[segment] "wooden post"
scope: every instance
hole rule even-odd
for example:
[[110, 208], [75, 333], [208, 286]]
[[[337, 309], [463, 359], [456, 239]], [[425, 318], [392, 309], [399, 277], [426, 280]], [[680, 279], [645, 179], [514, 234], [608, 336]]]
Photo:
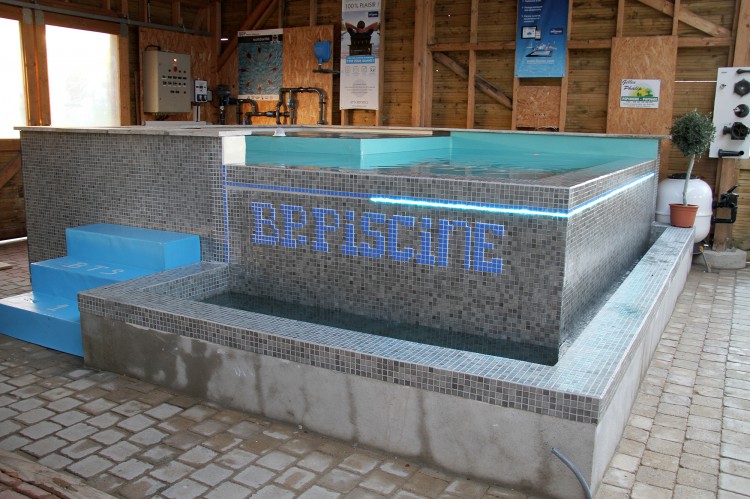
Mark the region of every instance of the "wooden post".
[[120, 23], [120, 31], [118, 39], [119, 86], [120, 112], [120, 124], [123, 126], [131, 125], [130, 94], [130, 80], [129, 57], [129, 39], [128, 26], [124, 23]]
[[386, 0], [381, 0], [380, 21], [379, 33], [380, 39], [380, 46], [378, 56], [378, 102], [375, 114], [375, 122], [376, 126], [384, 126], [383, 103], [383, 96], [385, 56], [384, 58], [385, 50], [384, 51], [385, 42], [385, 35], [386, 31], [385, 26], [385, 16]]
[[[750, 0], [738, 0], [739, 6], [737, 17], [738, 21], [733, 55], [732, 66], [750, 66]], [[738, 171], [742, 163], [747, 164], [750, 160], [743, 160], [719, 158], [717, 168], [718, 180], [716, 184], [717, 191], [715, 195], [726, 191], [738, 182]], [[716, 224], [714, 229], [713, 250], [718, 251], [725, 251], [732, 246], [732, 240], [733, 224]]]
[[36, 69], [38, 81], [39, 101], [39, 124], [46, 126], [51, 125], [51, 117], [50, 100], [46, 42], [46, 31], [43, 11], [34, 11], [34, 33], [36, 57]]
[[414, 51], [413, 68], [412, 107], [412, 126], [419, 127], [430, 126], [431, 122], [432, 88], [432, 56], [429, 46], [434, 40], [434, 14], [435, 0], [416, 0], [415, 7]]
[[[475, 113], [475, 98], [476, 94], [475, 89], [476, 65], [476, 52], [472, 47], [469, 51], [468, 74], [467, 97], [466, 129], [474, 129]], [[471, 46], [477, 43], [478, 39], [477, 33], [479, 0], [472, 0], [471, 5], [470, 31], [469, 40]]]

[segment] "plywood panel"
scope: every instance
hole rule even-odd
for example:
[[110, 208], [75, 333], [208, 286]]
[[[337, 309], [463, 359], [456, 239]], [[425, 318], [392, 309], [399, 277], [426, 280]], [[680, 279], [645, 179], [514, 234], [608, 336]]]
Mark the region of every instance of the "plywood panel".
[[[321, 26], [290, 28], [284, 29], [282, 83], [284, 87], [315, 87], [323, 90], [326, 98], [325, 115], [325, 120], [328, 125], [332, 122], [332, 108], [331, 104], [334, 88], [332, 74], [318, 73], [312, 72], [317, 66], [317, 61], [313, 52], [313, 45], [318, 40], [334, 42], [334, 26]], [[298, 98], [299, 103], [297, 124], [315, 124], [318, 120], [318, 95], [313, 93], [299, 93]], [[332, 65], [332, 60], [323, 66], [330, 69]]]
[[[172, 31], [165, 31], [147, 28], [139, 28], [139, 55], [148, 47], [157, 47], [162, 50], [191, 55], [191, 78], [208, 80], [209, 88], [216, 88], [217, 83], [215, 71], [216, 63], [216, 55], [213, 49], [213, 37], [186, 34]], [[214, 123], [218, 123], [218, 111], [213, 105], [202, 105], [201, 114], [201, 119]], [[194, 119], [192, 112], [166, 115], [166, 120], [175, 121], [189, 121]], [[155, 120], [162, 117], [154, 114], [140, 112], [140, 121]], [[142, 95], [142, 80], [139, 84], [139, 95]], [[141, 97], [138, 109], [142, 109], [142, 97]]]
[[561, 88], [558, 86], [529, 86], [523, 85], [518, 87], [517, 93], [514, 97], [514, 107], [517, 113], [516, 120], [516, 124], [517, 128], [531, 128], [535, 129], [554, 128], [560, 128], [560, 108]]
[[[287, 87], [314, 87], [323, 89], [326, 97], [325, 112], [325, 120], [328, 125], [333, 122], [334, 78], [332, 74], [313, 73], [313, 69], [317, 68], [317, 62], [313, 52], [314, 41], [323, 40], [334, 41], [334, 26], [323, 26], [288, 28], [284, 29], [283, 49], [282, 86]], [[298, 106], [297, 124], [315, 124], [318, 120], [318, 96], [314, 93], [301, 93], [297, 96]], [[238, 63], [236, 53], [229, 57], [228, 61], [217, 76], [218, 82], [228, 86], [232, 96], [238, 95]], [[259, 111], [270, 111], [276, 108], [277, 101], [257, 101]], [[275, 119], [267, 117], [252, 117], [252, 124], [275, 124]], [[237, 124], [236, 113], [232, 106], [226, 117], [227, 124]], [[251, 111], [250, 104], [243, 104], [241, 113]], [[330, 69], [333, 64], [330, 62], [323, 67]]]
[[[665, 36], [661, 37], [615, 37], [612, 43], [607, 125], [607, 133], [638, 134], [647, 134], [666, 135], [671, 124], [674, 93], [674, 84], [676, 71], [677, 37]], [[641, 79], [660, 80], [660, 100], [658, 109], [621, 108], [619, 103], [621, 83], [623, 79]]]

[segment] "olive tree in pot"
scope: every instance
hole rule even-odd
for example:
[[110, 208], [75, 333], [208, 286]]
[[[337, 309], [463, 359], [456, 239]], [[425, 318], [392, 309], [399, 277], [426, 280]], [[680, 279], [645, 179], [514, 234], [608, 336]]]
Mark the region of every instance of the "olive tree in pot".
[[671, 139], [675, 146], [682, 152], [684, 156], [689, 157], [689, 162], [685, 178], [682, 197], [682, 203], [670, 203], [670, 219], [672, 225], [680, 227], [693, 227], [698, 207], [697, 205], [689, 205], [687, 201], [687, 193], [692, 171], [696, 157], [700, 157], [710, 146], [716, 131], [715, 127], [710, 116], [701, 114], [696, 109], [678, 117], [674, 120], [670, 129]]

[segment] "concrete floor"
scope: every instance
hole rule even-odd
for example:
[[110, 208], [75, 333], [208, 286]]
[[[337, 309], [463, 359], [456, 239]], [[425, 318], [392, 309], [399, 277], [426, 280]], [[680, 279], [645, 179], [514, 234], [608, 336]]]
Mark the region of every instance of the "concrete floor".
[[[62, 472], [99, 491], [121, 497], [153, 497], [360, 498], [381, 497], [404, 498], [467, 498], [528, 497], [520, 492], [447, 474], [411, 461], [309, 433], [300, 428], [229, 410], [111, 373], [87, 370], [79, 358], [34, 346], [0, 335], [0, 449], [37, 462], [51, 473]], [[640, 391], [622, 439], [596, 497], [601, 498], [750, 498], [750, 273], [748, 269], [707, 273], [695, 266], [661, 340]], [[15, 295], [30, 290], [25, 242], [0, 245], [0, 262], [12, 263], [11, 269], [0, 270], [0, 297]], [[0, 497], [41, 497], [31, 484], [13, 477], [12, 464], [0, 454]]]

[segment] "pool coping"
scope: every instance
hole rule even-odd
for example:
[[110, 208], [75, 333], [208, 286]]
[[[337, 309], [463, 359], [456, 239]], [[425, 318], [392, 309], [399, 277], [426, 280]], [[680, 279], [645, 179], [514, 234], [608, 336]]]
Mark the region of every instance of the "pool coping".
[[581, 423], [597, 424], [603, 416], [631, 362], [646, 338], [645, 329], [660, 311], [661, 302], [682, 267], [681, 263], [692, 254], [693, 230], [659, 226], [663, 232], [620, 286], [567, 350], [555, 367], [426, 345], [220, 307], [194, 301], [228, 288], [228, 266], [222, 263], [204, 262], [80, 293], [79, 307], [83, 316], [90, 314], [144, 328], [171, 333], [216, 344], [331, 370], [479, 401], [494, 405], [534, 412]]

